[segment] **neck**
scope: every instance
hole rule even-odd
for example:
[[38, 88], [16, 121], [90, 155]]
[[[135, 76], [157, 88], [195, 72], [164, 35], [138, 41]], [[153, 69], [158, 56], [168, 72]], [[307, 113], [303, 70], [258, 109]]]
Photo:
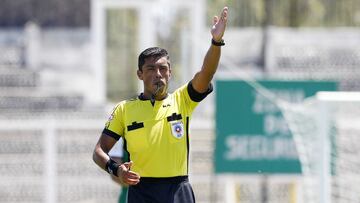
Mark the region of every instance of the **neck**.
[[153, 99], [157, 101], [160, 101], [166, 98], [167, 97], [167, 93], [162, 94], [162, 93], [159, 92], [158, 94], [154, 96], [150, 93], [147, 93], [145, 92], [140, 95], [140, 99], [145, 100], [151, 100]]

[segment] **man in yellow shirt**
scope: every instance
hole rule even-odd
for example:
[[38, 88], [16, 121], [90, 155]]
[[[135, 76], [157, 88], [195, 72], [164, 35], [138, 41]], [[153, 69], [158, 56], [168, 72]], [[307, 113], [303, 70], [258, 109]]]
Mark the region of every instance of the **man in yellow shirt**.
[[[129, 185], [128, 196], [128, 203], [191, 203], [196, 201], [190, 184], [188, 180], [189, 158], [189, 123], [191, 115], [196, 106], [212, 91], [211, 81], [217, 69], [222, 47], [224, 45], [223, 36], [225, 31], [228, 15], [228, 8], [224, 7], [219, 17], [215, 15], [211, 33], [211, 45], [205, 57], [201, 70], [195, 74], [191, 81], [169, 94], [168, 89], [169, 80], [171, 76], [171, 66], [169, 56], [166, 50], [158, 47], [152, 47], [145, 50], [139, 55], [137, 75], [139, 79], [143, 81], [144, 90], [137, 98], [120, 102], [116, 105], [94, 150], [93, 158], [97, 165], [117, 177], [122, 182]], [[109, 157], [108, 152], [121, 136], [124, 140], [124, 147], [128, 153], [130, 162], [118, 163]]]

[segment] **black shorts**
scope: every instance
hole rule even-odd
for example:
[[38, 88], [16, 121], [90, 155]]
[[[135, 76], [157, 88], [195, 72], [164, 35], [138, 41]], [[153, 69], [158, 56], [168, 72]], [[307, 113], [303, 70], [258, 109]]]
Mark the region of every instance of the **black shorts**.
[[195, 197], [187, 176], [177, 176], [179, 177], [163, 178], [147, 178], [142, 177], [137, 185], [130, 186], [128, 192], [128, 203], [195, 203]]

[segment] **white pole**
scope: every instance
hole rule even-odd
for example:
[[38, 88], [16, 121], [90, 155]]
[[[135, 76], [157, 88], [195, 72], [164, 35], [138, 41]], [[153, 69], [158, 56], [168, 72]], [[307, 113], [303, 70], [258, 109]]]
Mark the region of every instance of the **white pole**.
[[105, 37], [104, 32], [106, 31], [105, 22], [105, 10], [104, 6], [101, 1], [95, 0], [91, 0], [91, 38], [93, 47], [92, 48], [92, 58], [88, 60], [92, 60], [92, 72], [94, 80], [94, 83], [90, 84], [92, 91], [88, 91], [87, 96], [89, 101], [91, 101], [97, 104], [101, 104], [105, 102], [106, 98], [106, 77], [105, 73], [106, 69], [106, 62], [105, 58], [106, 54], [105, 41]]
[[[192, 36], [196, 39], [202, 39], [204, 32], [204, 28], [206, 23], [205, 20], [206, 14], [205, 7], [206, 9], [206, 4], [204, 0], [196, 0], [198, 1], [193, 1], [193, 5], [190, 9], [192, 18], [190, 18], [191, 20], [191, 24]], [[205, 55], [203, 52], [204, 49], [207, 50], [208, 47], [204, 48], [202, 47], [202, 42], [198, 40], [194, 40], [193, 42], [192, 40], [193, 46], [193, 60], [191, 65], [192, 71], [192, 75], [193, 75], [201, 68], [202, 64], [202, 60]], [[211, 38], [210, 31], [206, 34], [208, 34], [208, 46], [210, 46], [210, 42]]]
[[44, 140], [45, 157], [44, 161], [45, 167], [45, 177], [44, 175], [45, 181], [45, 202], [48, 203], [56, 203], [57, 201], [57, 169], [56, 165], [57, 159], [57, 146], [55, 136], [55, 120], [51, 118], [50, 118], [48, 122], [44, 122], [48, 125], [44, 128], [43, 132]]
[[25, 46], [26, 55], [25, 53], [27, 67], [33, 70], [38, 70], [40, 65], [40, 58], [41, 48], [40, 43], [41, 35], [41, 31], [39, 27], [36, 23], [32, 22], [30, 22], [26, 24], [25, 29], [25, 42], [26, 48]]
[[189, 61], [190, 54], [189, 53], [190, 48], [189, 44], [189, 40], [191, 39], [188, 31], [186, 30], [182, 30], [181, 33], [181, 66], [182, 64], [181, 73], [181, 84], [185, 84], [191, 77], [190, 68], [191, 67]]
[[234, 203], [236, 202], [236, 198], [235, 183], [234, 179], [230, 177], [226, 177], [222, 180], [225, 180], [225, 195], [224, 200], [225, 198], [225, 203]]
[[320, 164], [319, 175], [318, 173], [320, 188], [319, 186], [320, 192], [320, 203], [331, 203], [331, 171], [330, 166], [331, 168], [330, 161], [330, 148], [331, 144], [330, 143], [329, 129], [330, 123], [329, 116], [329, 103], [320, 100], [318, 103], [318, 107], [317, 120], [319, 128], [319, 141], [318, 145], [320, 150]]
[[[140, 54], [140, 52], [147, 48], [152, 47], [157, 45], [156, 34], [156, 29], [155, 31], [156, 23], [157, 22], [154, 22], [155, 18], [154, 18], [152, 10], [154, 9], [154, 5], [149, 2], [148, 3], [142, 2], [144, 3], [140, 6], [136, 7], [139, 17], [138, 35], [139, 41], [138, 53]], [[138, 92], [142, 92], [143, 91], [142, 86], [142, 82], [140, 79], [138, 82]]]

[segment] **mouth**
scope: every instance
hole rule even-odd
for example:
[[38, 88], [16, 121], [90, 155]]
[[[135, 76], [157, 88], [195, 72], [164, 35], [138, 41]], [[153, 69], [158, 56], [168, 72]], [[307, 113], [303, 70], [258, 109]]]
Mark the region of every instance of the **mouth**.
[[156, 95], [162, 88], [165, 84], [161, 81], [156, 82], [154, 84], [155, 88], [154, 95]]
[[152, 84], [158, 88], [159, 87], [161, 87], [165, 85], [164, 82], [160, 81], [156, 81], [158, 82], [155, 82]]

